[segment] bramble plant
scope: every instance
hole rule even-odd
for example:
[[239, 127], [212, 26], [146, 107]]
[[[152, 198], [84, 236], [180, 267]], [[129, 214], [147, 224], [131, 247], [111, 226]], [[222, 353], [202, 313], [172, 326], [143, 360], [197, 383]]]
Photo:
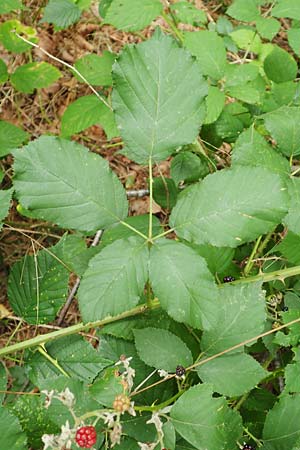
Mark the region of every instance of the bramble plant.
[[[34, 136], [6, 120], [0, 120], [0, 149], [1, 165], [0, 216], [4, 234], [9, 229], [30, 239], [33, 250], [11, 266], [8, 281], [8, 302], [14, 316], [4, 312], [1, 320], [7, 328], [17, 316], [20, 323], [0, 350], [1, 449], [46, 449], [197, 450], [300, 450], [300, 350], [300, 184], [299, 180], [300, 116], [298, 61], [300, 54], [300, 2], [296, 0], [236, 0], [217, 4], [218, 18], [194, 1], [132, 0], [100, 0], [96, 22], [126, 32], [137, 40], [113, 53], [110, 47], [100, 56], [92, 53], [82, 56], [72, 65], [53, 55], [39, 43], [39, 30], [48, 24], [54, 25], [54, 34], [81, 21], [91, 9], [91, 0], [50, 0], [31, 16], [30, 1], [1, 0], [0, 41], [9, 57], [0, 61], [0, 82], [19, 95], [30, 95], [57, 82], [65, 71], [91, 91], [70, 103], [61, 117], [61, 135]], [[108, 160], [83, 145], [83, 130], [100, 123], [112, 148], [147, 172], [149, 214], [127, 216], [129, 209], [127, 184], [110, 169]], [[31, 236], [28, 227], [38, 219], [61, 232], [58, 237], [50, 233], [46, 246]], [[77, 287], [78, 308], [82, 321], [60, 327]], [[15, 209], [25, 218], [28, 229], [15, 227], [6, 216]], [[15, 339], [23, 323], [35, 332], [29, 339]], [[67, 300], [70, 273], [78, 276], [73, 293]], [[18, 53], [24, 63], [13, 67], [7, 62]], [[154, 199], [164, 214], [154, 214]], [[166, 174], [160, 166], [167, 161], [171, 170]], [[92, 247], [87, 248], [86, 241], [96, 234]], [[54, 331], [37, 331], [53, 324]], [[41, 62], [35, 55], [43, 55], [49, 59]], [[9, 166], [13, 158], [13, 178]]]

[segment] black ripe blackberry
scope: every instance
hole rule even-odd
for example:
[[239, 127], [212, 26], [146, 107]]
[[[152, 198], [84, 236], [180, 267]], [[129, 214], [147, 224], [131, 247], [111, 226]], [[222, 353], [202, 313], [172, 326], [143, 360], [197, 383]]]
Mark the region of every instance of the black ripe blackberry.
[[180, 365], [179, 364], [176, 368], [176, 371], [175, 372], [177, 377], [183, 377], [185, 375], [186, 371], [184, 367]]
[[230, 282], [235, 281], [235, 277], [231, 276], [226, 276], [223, 278], [223, 282], [226, 283]]
[[251, 445], [244, 443], [242, 449], [243, 450], [255, 450], [254, 447], [251, 446]]

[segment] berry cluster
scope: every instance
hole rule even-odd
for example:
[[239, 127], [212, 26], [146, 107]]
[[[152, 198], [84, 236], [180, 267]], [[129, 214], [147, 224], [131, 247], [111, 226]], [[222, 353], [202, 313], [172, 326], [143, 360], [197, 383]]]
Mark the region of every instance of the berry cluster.
[[223, 278], [223, 282], [225, 283], [235, 281], [235, 277], [231, 276], [226, 276]]
[[75, 439], [76, 442], [79, 447], [88, 448], [90, 448], [96, 443], [97, 439], [97, 435], [94, 426], [84, 426], [77, 429]]

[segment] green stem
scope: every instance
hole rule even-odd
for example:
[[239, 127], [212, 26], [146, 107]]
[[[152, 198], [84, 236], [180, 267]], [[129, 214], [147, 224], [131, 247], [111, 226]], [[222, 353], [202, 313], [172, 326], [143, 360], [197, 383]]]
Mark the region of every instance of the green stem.
[[135, 411], [141, 411], [139, 412], [145, 411], [149, 411], [151, 412], [158, 411], [170, 405], [186, 391], [182, 390], [180, 391], [172, 397], [168, 399], [164, 402], [160, 404], [152, 406], [134, 406]]
[[[286, 278], [298, 275], [300, 275], [300, 266], [293, 266], [295, 267], [287, 268], [267, 273], [262, 273], [248, 278], [244, 277], [234, 281], [230, 284], [235, 284], [248, 283], [260, 281], [265, 282], [273, 281], [278, 280], [282, 281]], [[220, 287], [221, 287], [225, 285], [221, 284]]]
[[149, 160], [149, 195], [150, 199], [149, 208], [149, 224], [148, 241], [150, 242], [152, 241], [153, 227], [153, 181], [152, 162], [152, 158], [150, 155]]
[[252, 268], [254, 263], [253, 260], [257, 253], [260, 242], [261, 242], [262, 236], [259, 236], [254, 246], [250, 256], [245, 267], [244, 271], [244, 275], [247, 276], [250, 272]]
[[180, 31], [177, 28], [172, 19], [173, 18], [170, 18], [168, 14], [164, 12], [163, 11], [161, 15], [165, 21], [170, 27], [173, 32], [182, 44], [184, 40], [182, 35]]
[[121, 224], [137, 234], [141, 237], [146, 240], [148, 240], [148, 237], [144, 234], [129, 224], [123, 221], [120, 221], [120, 225]]
[[[46, 343], [62, 337], [75, 334], [81, 332], [83, 332], [89, 329], [103, 326], [107, 324], [115, 322], [123, 319], [142, 314], [146, 311], [150, 309], [150, 305], [142, 304], [128, 311], [122, 313], [113, 317], [108, 317], [108, 318], [84, 324], [82, 322], [78, 324], [49, 333], [48, 334], [40, 335], [22, 342], [17, 343], [6, 347], [0, 350], [0, 357], [14, 352], [24, 350], [24, 349], [44, 344]], [[151, 303], [151, 309], [157, 309], [160, 305], [158, 300], [154, 299]]]
[[175, 231], [175, 228], [170, 228], [172, 229], [169, 229], [160, 234], [153, 237], [152, 240], [153, 241], [165, 236]]

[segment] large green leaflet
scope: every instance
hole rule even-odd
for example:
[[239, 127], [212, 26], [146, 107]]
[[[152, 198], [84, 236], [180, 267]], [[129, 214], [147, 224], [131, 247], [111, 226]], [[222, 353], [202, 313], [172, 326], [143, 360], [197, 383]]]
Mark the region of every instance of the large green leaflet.
[[8, 189], [10, 190], [0, 190], [0, 231], [2, 227], [2, 220], [7, 216], [11, 201], [12, 195], [12, 189]]
[[267, 415], [263, 432], [264, 445], [263, 450], [289, 450], [300, 441], [300, 425], [299, 421], [300, 407], [300, 394], [298, 393], [293, 395], [284, 395]]
[[15, 71], [10, 78], [13, 85], [15, 89], [21, 92], [26, 93], [33, 93], [34, 89], [45, 88], [49, 86], [57, 80], [61, 76], [61, 72], [54, 66], [46, 62], [32, 62], [18, 67]]
[[127, 213], [127, 201], [124, 189], [114, 173], [110, 170], [107, 162], [99, 156], [90, 152], [84, 147], [74, 142], [46, 136], [40, 138], [19, 150], [14, 151], [15, 160], [14, 167], [14, 186], [19, 200], [23, 207], [27, 208], [37, 217], [57, 223], [60, 227], [71, 228], [81, 231], [91, 232], [97, 229], [106, 227], [126, 217]]
[[112, 0], [105, 13], [105, 22], [114, 26], [119, 29], [130, 31], [137, 31], [142, 29], [149, 25], [162, 11], [163, 7], [160, 0]]
[[288, 214], [284, 217], [283, 222], [288, 228], [292, 232], [300, 236], [300, 180], [294, 177], [289, 180], [288, 185], [288, 190], [290, 197], [290, 203], [289, 207]]
[[300, 154], [300, 131], [299, 127], [300, 113], [300, 107], [284, 106], [265, 115], [264, 118], [265, 125], [267, 129], [276, 142], [280, 151], [287, 156], [295, 156]]
[[209, 243], [216, 246], [236, 247], [245, 242], [250, 241], [274, 228], [281, 220], [288, 208], [288, 195], [282, 184], [279, 176], [263, 168], [257, 167], [241, 167], [220, 171], [206, 177], [203, 182], [196, 184], [184, 192], [172, 212], [170, 219], [171, 226], [175, 228], [178, 236], [192, 242], [199, 243]]
[[144, 240], [135, 237], [131, 237], [127, 239], [121, 239], [106, 247], [90, 261], [89, 266], [83, 277], [78, 294], [80, 309], [84, 322], [93, 321], [118, 314], [128, 310], [137, 305], [143, 292], [144, 287], [148, 277], [147, 269], [148, 253], [147, 247]]
[[197, 368], [197, 372], [202, 381], [212, 384], [215, 392], [231, 397], [238, 396], [250, 391], [252, 389], [264, 378], [268, 375], [267, 371], [263, 369], [257, 361], [249, 355], [242, 353], [230, 355], [224, 355], [213, 360]]
[[20, 425], [19, 420], [4, 407], [0, 407], [0, 425], [1, 441], [1, 445], [4, 449], [25, 450], [28, 448], [26, 444], [27, 444], [27, 438]]
[[293, 19], [300, 20], [300, 4], [298, 0], [281, 0], [273, 7], [272, 11], [272, 15], [276, 17], [283, 18], [289, 18]]
[[178, 46], [173, 39], [157, 31], [149, 41], [133, 46], [126, 47], [121, 54], [113, 68], [114, 89], [113, 94], [113, 105], [116, 115], [116, 121], [121, 135], [125, 143], [124, 153], [131, 159], [141, 164], [146, 164], [150, 156], [153, 161], [163, 160], [171, 154], [175, 148], [181, 145], [192, 142], [197, 136], [204, 114], [203, 99], [207, 92], [207, 85], [201, 75], [199, 67], [188, 52]]
[[161, 305], [168, 313], [172, 317], [177, 321], [186, 323], [196, 328], [202, 328], [209, 329], [215, 322], [219, 307], [218, 296], [218, 290], [213, 277], [207, 267], [205, 260], [191, 248], [183, 244], [170, 240], [162, 239], [155, 242], [150, 252], [150, 280], [154, 293], [159, 299]]
[[[261, 283], [250, 283], [252, 284], [225, 285], [220, 291], [220, 299], [219, 315], [216, 319], [214, 327], [209, 330], [204, 331], [201, 343], [201, 349], [205, 352], [206, 356], [215, 354], [232, 347], [249, 339], [253, 338], [263, 332], [266, 318], [264, 293], [261, 290]], [[243, 351], [242, 345], [235, 353]]]
[[134, 331], [135, 341], [136, 348], [139, 356], [147, 365], [152, 366], [158, 369], [163, 369], [170, 372], [175, 372], [177, 366], [180, 365], [186, 367], [192, 364], [193, 360], [191, 352], [184, 342], [178, 337], [172, 333], [166, 330], [149, 327]]
[[242, 433], [242, 424], [240, 415], [228, 407], [226, 401], [223, 397], [216, 398], [212, 398], [213, 391], [210, 385], [206, 384], [199, 384], [186, 391], [175, 403], [171, 411], [171, 420], [177, 432], [198, 450], [233, 450], [236, 446], [236, 442], [240, 437]]
[[40, 22], [45, 22], [52, 23], [58, 27], [65, 28], [78, 21], [81, 15], [81, 11], [78, 5], [74, 1], [70, 0], [50, 0], [44, 10], [44, 15]]
[[15, 148], [19, 146], [23, 143], [28, 139], [28, 134], [20, 128], [12, 124], [12, 123], [0, 120], [0, 157], [7, 155], [10, 151], [10, 150]]

